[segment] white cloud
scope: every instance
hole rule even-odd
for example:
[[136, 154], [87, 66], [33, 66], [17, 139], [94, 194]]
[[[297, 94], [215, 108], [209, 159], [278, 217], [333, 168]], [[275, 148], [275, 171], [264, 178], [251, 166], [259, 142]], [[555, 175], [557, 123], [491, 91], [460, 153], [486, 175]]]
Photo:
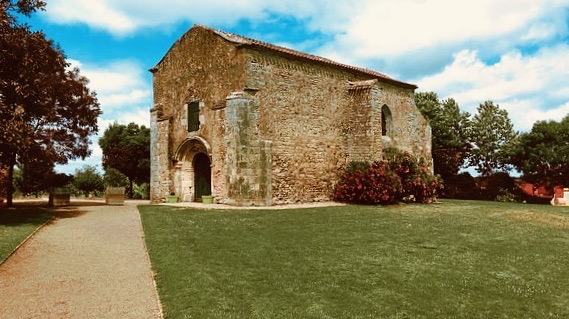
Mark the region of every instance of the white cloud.
[[542, 104], [541, 101], [533, 99], [519, 100], [514, 99], [514, 100], [503, 102], [500, 107], [508, 111], [510, 118], [515, 125], [516, 129], [524, 131], [530, 131], [535, 121], [552, 120], [559, 122], [566, 116], [569, 115], [569, 101], [565, 102], [566, 103], [554, 107], [550, 109], [544, 109], [536, 108], [536, 105]]
[[403, 0], [399, 1], [379, 0], [357, 2], [357, 11], [351, 13], [352, 17], [343, 27], [343, 31], [335, 33], [334, 39], [317, 50], [317, 54], [342, 62], [378, 70], [403, 80], [407, 80], [438, 72], [451, 60], [453, 54], [463, 49], [478, 50], [483, 60], [494, 60], [505, 52], [521, 47], [536, 47], [566, 40], [569, 35], [568, 15], [569, 0], [526, 0], [515, 2], [508, 0], [455, 1], [441, 0]]
[[89, 87], [96, 92], [103, 114], [103, 118], [109, 116], [115, 118], [114, 113], [119, 110], [129, 107], [144, 105], [150, 108], [152, 96], [150, 85], [144, 78], [145, 70], [135, 62], [127, 60], [110, 62], [104, 65], [96, 65], [88, 64], [75, 60], [70, 60], [71, 64], [80, 68], [81, 74], [85, 76], [90, 80]]
[[[348, 27], [346, 32], [337, 38], [337, 47], [342, 48], [350, 48], [355, 55], [362, 57], [392, 56], [407, 52], [449, 43], [464, 42], [507, 35], [527, 28], [529, 23], [544, 18], [547, 12], [554, 10], [554, 3], [548, 0], [522, 0], [514, 2], [507, 0], [456, 1], [442, 0], [435, 0], [423, 1], [411, 0], [391, 1], [369, 1], [361, 5], [361, 9]], [[532, 32], [527, 31], [526, 38], [542, 36], [545, 31], [551, 30], [552, 25], [545, 20], [539, 24], [532, 25]]]
[[557, 120], [567, 114], [569, 101], [569, 91], [566, 86], [569, 81], [569, 45], [559, 45], [551, 48], [543, 48], [533, 55], [524, 57], [519, 51], [514, 51], [504, 54], [497, 63], [489, 65], [484, 62], [478, 57], [477, 52], [466, 50], [461, 51], [454, 56], [454, 61], [445, 68], [442, 72], [419, 80], [419, 91], [433, 91], [438, 93], [441, 98], [451, 97], [455, 99], [463, 109], [473, 113], [478, 105], [486, 100], [492, 100], [508, 111], [516, 128], [520, 130], [529, 130], [535, 121], [553, 119]]
[[138, 109], [132, 109], [128, 111], [130, 112], [124, 113], [119, 113], [118, 117], [121, 119], [119, 122], [121, 124], [135, 123], [139, 125], [143, 125], [148, 128], [150, 125], [150, 115], [149, 108], [140, 108]]
[[272, 13], [296, 18], [307, 22], [308, 26], [315, 30], [340, 31], [344, 29], [359, 5], [349, 0], [339, 0], [335, 1], [319, 0], [308, 1], [304, 0], [285, 1], [277, 0], [241, 0], [237, 1], [217, 0], [173, 0], [165, 1], [143, 0], [134, 1], [126, 0], [50, 0], [45, 15], [52, 23], [61, 24], [85, 24], [93, 28], [107, 31], [115, 35], [124, 36], [146, 27], [162, 27], [184, 21], [217, 26], [230, 26], [246, 18], [253, 22], [271, 19]]
[[127, 14], [109, 5], [108, 1], [74, 0], [49, 0], [48, 5], [47, 16], [51, 21], [62, 24], [79, 23], [84, 23], [98, 29], [105, 29], [117, 34], [126, 34], [134, 31], [138, 26], [134, 20]]
[[529, 27], [527, 31], [522, 35], [521, 40], [527, 42], [533, 42], [540, 41], [548, 39], [552, 37], [557, 33], [557, 29], [554, 25], [541, 23], [537, 23]]
[[171, 26], [182, 21], [188, 21], [220, 27], [232, 26], [243, 19], [253, 23], [270, 21], [279, 22], [274, 16], [295, 18], [311, 30], [319, 31], [336, 37], [334, 43], [328, 45], [335, 51], [341, 51], [340, 56], [349, 55], [364, 58], [395, 55], [450, 43], [475, 41], [509, 35], [521, 41], [531, 41], [542, 40], [567, 31], [565, 7], [569, 5], [569, 0], [481, 0], [477, 1], [463, 0], [363, 0], [359, 1], [341, 0], [332, 1], [324, 0], [242, 0], [238, 1], [218, 0], [167, 0], [163, 1], [147, 0], [132, 1], [128, 0], [50, 0], [45, 15], [52, 23], [59, 24], [79, 23], [120, 36], [131, 34], [143, 28]]
[[123, 93], [117, 93], [99, 96], [99, 101], [105, 110], [115, 109], [122, 106], [135, 104], [139, 104], [143, 102], [151, 100], [151, 92], [147, 89], [132, 89]]
[[74, 160], [65, 165], [56, 166], [57, 172], [72, 173], [85, 165], [95, 166], [102, 172], [101, 162], [102, 158], [102, 151], [97, 142], [111, 123], [127, 124], [132, 122], [149, 127], [150, 119], [149, 110], [152, 104], [151, 86], [144, 78], [145, 70], [135, 62], [128, 60], [116, 61], [103, 65], [88, 64], [74, 59], [68, 59], [72, 67], [79, 67], [81, 74], [90, 80], [89, 88], [96, 92], [103, 113], [98, 119], [98, 125], [99, 131], [97, 135], [91, 137], [91, 147], [92, 155], [84, 160]]

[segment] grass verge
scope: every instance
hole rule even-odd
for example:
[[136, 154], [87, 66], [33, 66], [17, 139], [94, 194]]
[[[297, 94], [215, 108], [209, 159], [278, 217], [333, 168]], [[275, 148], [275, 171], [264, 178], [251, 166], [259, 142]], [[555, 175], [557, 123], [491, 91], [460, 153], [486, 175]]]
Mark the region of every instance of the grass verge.
[[20, 207], [12, 209], [0, 208], [0, 264], [4, 262], [7, 257], [31, 234], [51, 217], [45, 210], [35, 207]]
[[278, 211], [238, 211], [182, 209], [163, 206], [140, 206], [140, 210], [148, 248], [166, 318], [569, 318], [569, 277], [567, 271], [569, 256], [569, 208], [473, 201], [446, 201], [440, 204], [385, 207], [354, 206]]

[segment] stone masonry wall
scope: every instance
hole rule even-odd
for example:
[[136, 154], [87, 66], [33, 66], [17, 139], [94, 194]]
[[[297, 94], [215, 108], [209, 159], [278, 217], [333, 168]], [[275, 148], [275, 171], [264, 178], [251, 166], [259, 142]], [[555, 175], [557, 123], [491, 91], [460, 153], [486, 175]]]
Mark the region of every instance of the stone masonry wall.
[[[199, 136], [206, 140], [211, 147], [212, 177], [212, 194], [218, 198], [224, 198], [227, 194], [225, 172], [225, 129], [224, 125], [226, 97], [230, 92], [239, 91], [244, 88], [245, 70], [243, 59], [239, 55], [235, 46], [208, 31], [198, 28], [193, 28], [179, 39], [153, 71], [154, 77], [154, 93], [155, 109], [160, 110], [160, 119], [170, 119], [169, 133], [160, 135], [160, 143], [168, 143], [168, 157], [173, 160], [177, 149], [186, 139]], [[196, 132], [187, 132], [187, 110], [184, 105], [193, 101], [200, 101], [200, 129]], [[168, 172], [168, 180], [174, 180], [175, 170], [174, 164], [161, 161], [159, 165], [155, 163], [152, 169], [161, 173], [153, 172], [154, 175], [165, 179], [164, 172]], [[169, 193], [163, 188], [157, 188], [154, 197], [164, 197]]]
[[[151, 194], [153, 201], [159, 201], [173, 189], [178, 190], [182, 184], [173, 186], [177, 179], [189, 179], [192, 152], [183, 150], [188, 140], [205, 141], [212, 164], [212, 194], [221, 202], [242, 205], [263, 205], [321, 201], [329, 200], [340, 173], [350, 161], [379, 160], [386, 143], [431, 159], [430, 127], [413, 103], [413, 89], [395, 86], [354, 70], [345, 69], [248, 45], [238, 45], [204, 28], [193, 28], [180, 38], [153, 70], [155, 103], [151, 116], [152, 159]], [[198, 132], [187, 132], [187, 102], [200, 101], [199, 117], [200, 125]], [[392, 130], [389, 137], [381, 136], [381, 110], [384, 105], [388, 106], [392, 115]]]
[[[330, 67], [286, 57], [273, 53], [248, 50], [247, 87], [257, 90], [256, 97], [260, 100], [259, 125], [261, 139], [272, 141], [273, 174], [272, 189], [274, 203], [278, 204], [329, 200], [340, 173], [350, 161], [380, 160], [384, 144], [381, 134], [381, 107], [385, 104], [389, 106], [393, 115], [393, 145], [430, 158], [430, 139], [428, 125], [413, 104], [413, 90], [400, 88], [360, 75]], [[369, 82], [359, 87], [352, 87], [353, 82]]]
[[341, 133], [346, 140], [347, 154], [346, 162], [355, 161], [372, 161], [378, 159], [381, 153], [375, 153], [374, 145], [376, 129], [374, 130], [373, 112], [371, 102], [371, 91], [369, 87], [355, 88], [346, 88], [346, 92], [349, 96], [348, 104], [343, 109], [341, 122], [343, 123]]
[[386, 104], [391, 110], [393, 118], [393, 133], [391, 137], [393, 146], [425, 158], [432, 164], [431, 145], [431, 128], [418, 109], [414, 104], [413, 91], [404, 89], [387, 84], [379, 83], [381, 90], [381, 95], [376, 104], [378, 108]]
[[236, 92], [227, 98], [226, 119], [226, 157], [228, 198], [224, 201], [227, 203], [246, 206], [253, 205], [267, 206], [272, 204], [271, 179], [272, 164], [271, 141], [261, 140], [259, 136], [259, 130], [258, 126], [259, 120], [259, 104], [257, 99], [244, 92]]
[[331, 193], [341, 171], [350, 160], [363, 160], [375, 157], [370, 152], [371, 140], [370, 136], [370, 102], [369, 93], [359, 92], [350, 95], [348, 91], [350, 80], [363, 80], [354, 75], [323, 66], [285, 58], [274, 54], [249, 50], [247, 86], [258, 90], [256, 96], [260, 102], [260, 110], [259, 131], [262, 139], [272, 141], [273, 175], [272, 186], [273, 202], [278, 204], [329, 200]]
[[150, 125], [151, 129], [150, 142], [151, 169], [150, 182], [150, 200], [153, 202], [161, 202], [170, 191], [172, 185], [169, 175], [169, 171], [163, 168], [169, 166], [168, 136], [169, 134], [169, 120], [164, 120], [158, 121], [158, 115], [156, 110], [151, 110], [151, 121]]

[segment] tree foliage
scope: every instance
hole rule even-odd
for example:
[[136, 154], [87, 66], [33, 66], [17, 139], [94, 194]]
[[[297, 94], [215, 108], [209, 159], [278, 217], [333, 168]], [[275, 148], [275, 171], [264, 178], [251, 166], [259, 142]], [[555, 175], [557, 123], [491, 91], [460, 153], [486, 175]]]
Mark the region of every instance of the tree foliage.
[[55, 173], [53, 166], [43, 165], [38, 165], [37, 162], [33, 164], [20, 164], [14, 174], [14, 182], [16, 189], [25, 195], [30, 194], [38, 194], [46, 191], [50, 191], [50, 189], [65, 186], [72, 182], [73, 176], [62, 173]]
[[44, 191], [48, 189], [47, 181], [49, 177], [53, 172], [52, 167], [35, 167], [32, 165], [19, 165], [14, 174], [14, 182], [16, 189], [20, 191], [24, 195], [34, 194], [38, 195], [39, 193]]
[[125, 125], [114, 123], [107, 128], [102, 136], [99, 140], [99, 144], [103, 152], [103, 166], [105, 169], [112, 168], [116, 169], [127, 177], [129, 181], [129, 189], [127, 193], [132, 197], [133, 187], [133, 183], [141, 184], [149, 182], [150, 178], [150, 130], [143, 125], [139, 127], [136, 123], [132, 123]]
[[111, 167], [107, 167], [105, 170], [104, 179], [106, 185], [112, 187], [125, 187], [129, 185], [128, 179], [126, 176], [116, 169]]
[[87, 165], [82, 168], [75, 171], [73, 183], [74, 188], [84, 193], [87, 198], [91, 192], [102, 192], [105, 188], [103, 177], [99, 174], [94, 166], [89, 166]]
[[27, 0], [13, 1], [1, 0], [0, 5], [1, 24], [0, 29], [0, 163], [8, 168], [8, 204], [11, 204], [13, 168], [17, 164], [32, 163], [39, 158], [45, 165], [52, 166], [56, 163], [65, 164], [69, 159], [84, 158], [90, 155], [89, 144], [89, 136], [97, 132], [97, 118], [100, 113], [99, 105], [95, 94], [87, 88], [88, 80], [80, 74], [77, 68], [72, 69], [61, 49], [50, 40], [40, 31], [31, 31], [27, 25], [18, 25], [14, 16], [14, 12], [28, 15], [38, 9], [43, 9], [45, 3], [37, 0]]
[[466, 112], [460, 112], [459, 106], [454, 99], [450, 98], [442, 101], [439, 100], [437, 94], [433, 92], [423, 92], [415, 94], [415, 103], [423, 115], [428, 121], [432, 129], [432, 154], [435, 174], [439, 174], [445, 181], [457, 175], [459, 171], [464, 165], [470, 149], [469, 139], [470, 119], [470, 114]]
[[0, 27], [2, 34], [6, 31], [4, 29], [18, 24], [14, 16], [14, 13], [23, 14], [21, 15], [30, 16], [34, 12], [38, 10], [44, 10], [46, 3], [40, 0], [0, 0]]
[[469, 164], [476, 167], [477, 172], [484, 176], [490, 176], [493, 172], [507, 169], [509, 166], [509, 159], [507, 153], [511, 142], [517, 137], [517, 133], [513, 130], [513, 126], [509, 118], [506, 110], [502, 109], [491, 101], [486, 101], [478, 107], [471, 124], [470, 138], [474, 146], [470, 153]]
[[553, 121], [539, 121], [534, 124], [530, 132], [522, 133], [512, 145], [510, 151], [511, 161], [517, 169], [523, 172], [525, 180], [532, 183], [547, 186], [551, 188], [557, 185], [569, 186], [569, 114], [559, 122]]

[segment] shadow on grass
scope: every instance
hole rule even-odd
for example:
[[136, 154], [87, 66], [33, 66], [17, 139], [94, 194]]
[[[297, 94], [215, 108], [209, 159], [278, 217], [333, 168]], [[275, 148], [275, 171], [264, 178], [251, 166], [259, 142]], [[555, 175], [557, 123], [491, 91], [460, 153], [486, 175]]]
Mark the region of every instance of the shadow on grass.
[[47, 211], [38, 207], [30, 206], [23, 206], [25, 207], [0, 208], [0, 225], [9, 226], [16, 226], [29, 223], [30, 221], [43, 219], [51, 215], [50, 212]]
[[5, 202], [0, 208], [0, 225], [11, 225], [15, 226], [27, 223], [31, 220], [45, 218], [46, 215], [54, 217], [56, 218], [53, 220], [79, 217], [87, 212], [83, 207], [102, 206], [107, 205], [103, 202], [94, 200], [71, 200], [70, 205], [54, 207], [49, 206], [47, 199], [29, 199], [25, 200], [15, 200], [13, 203], [13, 207], [6, 207]]

